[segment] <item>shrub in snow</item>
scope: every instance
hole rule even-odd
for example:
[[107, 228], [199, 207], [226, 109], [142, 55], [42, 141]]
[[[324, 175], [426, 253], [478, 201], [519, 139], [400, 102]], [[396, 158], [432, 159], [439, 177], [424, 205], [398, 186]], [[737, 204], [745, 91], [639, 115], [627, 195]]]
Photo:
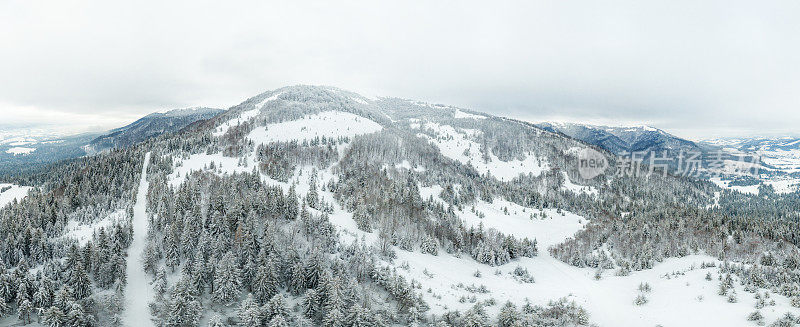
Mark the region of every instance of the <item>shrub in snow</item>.
[[646, 283], [640, 283], [638, 287], [638, 290], [642, 292], [649, 292], [652, 290], [650, 284], [645, 282]]
[[738, 302], [738, 298], [735, 291], [733, 292], [731, 292], [728, 297], [727, 300], [729, 303], [734, 303]]
[[640, 306], [645, 304], [649, 301], [647, 297], [643, 294], [639, 294], [636, 298], [635, 297], [634, 304]]
[[759, 312], [761, 311], [755, 311], [750, 314], [749, 314], [747, 319], [750, 321], [759, 321], [763, 319], [763, 315]]
[[429, 254], [434, 255], [434, 256], [438, 254], [438, 247], [437, 243], [435, 239], [431, 237], [423, 237], [420, 246], [420, 252], [424, 254]]
[[534, 283], [535, 279], [530, 274], [526, 268], [519, 266], [517, 266], [514, 270], [512, 274], [513, 274], [514, 279], [522, 283]]
[[791, 313], [787, 312], [782, 318], [774, 322], [769, 326], [774, 327], [795, 327], [798, 322], [798, 318], [797, 318], [793, 315]]

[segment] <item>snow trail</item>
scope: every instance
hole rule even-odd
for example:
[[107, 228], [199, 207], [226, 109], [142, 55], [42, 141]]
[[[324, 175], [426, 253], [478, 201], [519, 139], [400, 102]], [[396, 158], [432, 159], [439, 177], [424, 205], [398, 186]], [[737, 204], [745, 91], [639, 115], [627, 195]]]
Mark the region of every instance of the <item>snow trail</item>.
[[148, 304], [153, 297], [154, 292], [149, 282], [149, 278], [141, 265], [140, 259], [145, 246], [148, 227], [148, 221], [146, 213], [146, 203], [149, 184], [146, 178], [147, 169], [151, 153], [149, 151], [145, 156], [132, 220], [133, 236], [132, 244], [128, 250], [128, 254], [126, 271], [127, 277], [127, 290], [125, 298], [125, 306], [123, 314], [123, 322], [125, 326], [153, 326]]

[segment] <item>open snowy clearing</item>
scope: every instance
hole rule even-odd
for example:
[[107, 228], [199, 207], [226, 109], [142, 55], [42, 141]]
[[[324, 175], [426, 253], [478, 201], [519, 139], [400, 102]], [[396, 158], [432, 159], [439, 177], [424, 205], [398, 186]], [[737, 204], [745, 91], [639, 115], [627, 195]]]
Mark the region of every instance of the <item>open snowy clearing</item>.
[[[565, 211], [559, 212], [555, 209], [545, 209], [541, 211], [537, 209], [527, 208], [505, 200], [497, 198], [490, 203], [479, 200], [472, 208], [465, 207], [463, 211], [457, 211], [458, 216], [468, 225], [476, 227], [481, 223], [485, 229], [492, 228], [505, 234], [509, 234], [519, 238], [527, 237], [531, 239], [536, 238], [541, 252], [546, 250], [550, 246], [560, 243], [584, 227], [588, 220], [578, 215]], [[540, 213], [544, 213], [546, 217], [542, 218]], [[484, 215], [482, 219], [478, 214]]]
[[145, 247], [148, 228], [148, 220], [146, 210], [146, 203], [149, 184], [147, 180], [147, 169], [151, 155], [149, 151], [145, 156], [134, 209], [134, 215], [132, 221], [133, 239], [128, 251], [127, 263], [126, 267], [127, 283], [122, 319], [124, 326], [153, 326], [150, 316], [149, 303], [153, 297], [154, 291], [149, 282], [149, 278], [144, 269], [140, 259]]
[[238, 173], [252, 172], [256, 165], [255, 158], [252, 154], [241, 159], [238, 157], [228, 157], [224, 156], [220, 153], [216, 154], [209, 154], [201, 153], [192, 155], [188, 158], [183, 160], [176, 160], [175, 164], [174, 171], [170, 176], [169, 182], [171, 186], [178, 187], [185, 179], [187, 175], [194, 171], [210, 171], [220, 175]]
[[7, 148], [6, 153], [7, 153], [15, 155], [22, 155], [29, 154], [35, 151], [36, 150], [35, 148], [23, 147], [13, 147], [8, 149]]
[[229, 120], [218, 127], [212, 134], [215, 136], [221, 136], [225, 134], [232, 127], [237, 126], [242, 123], [248, 121], [253, 118], [257, 116], [260, 112], [262, 107], [268, 102], [276, 100], [281, 93], [278, 93], [265, 99], [259, 103], [255, 105], [254, 109], [248, 110], [243, 112], [237, 117]]
[[381, 125], [369, 119], [350, 113], [338, 111], [327, 111], [320, 113], [306, 116], [298, 120], [284, 122], [272, 124], [254, 129], [247, 137], [257, 143], [267, 143], [279, 141], [290, 141], [295, 140], [300, 141], [307, 140], [311, 140], [318, 137], [334, 138], [343, 137], [350, 137], [377, 132], [383, 129]]
[[598, 196], [598, 190], [591, 186], [585, 186], [574, 184], [570, 179], [566, 172], [562, 172], [564, 178], [564, 182], [561, 188], [572, 193], [577, 194], [585, 193], [592, 196]]
[[0, 192], [0, 207], [3, 207], [15, 199], [19, 201], [26, 197], [28, 192], [32, 187], [26, 186], [21, 186], [12, 184], [4, 183], [0, 183], [0, 190], [8, 188], [6, 191]]
[[489, 152], [489, 160], [485, 161], [481, 152], [481, 145], [471, 140], [470, 138], [482, 132], [471, 129], [461, 129], [457, 130], [452, 126], [433, 123], [425, 123], [422, 127], [433, 131], [436, 136], [432, 138], [425, 134], [420, 133], [416, 135], [426, 139], [438, 147], [442, 155], [467, 165], [471, 165], [480, 173], [489, 173], [502, 181], [508, 181], [522, 174], [530, 174], [537, 176], [549, 169], [548, 164], [532, 153], [528, 153], [523, 160], [502, 161], [495, 155]]
[[[527, 301], [545, 306], [549, 301], [565, 297], [588, 309], [592, 322], [607, 326], [748, 326], [747, 315], [754, 311], [755, 299], [736, 282], [735, 288], [740, 300], [736, 303], [728, 303], [727, 298], [718, 295], [717, 268], [699, 269], [703, 262], [719, 263], [716, 258], [700, 255], [668, 259], [649, 270], [634, 272], [627, 276], [614, 276], [612, 271], [605, 272], [601, 280], [594, 280], [595, 271], [590, 268], [579, 268], [568, 265], [549, 256], [547, 246], [557, 243], [582, 228], [582, 217], [566, 212], [564, 217], [558, 214], [543, 220], [532, 220], [512, 214], [506, 215], [496, 209], [507, 205], [511, 213], [518, 208], [496, 200], [494, 204], [480, 204], [487, 216], [480, 220], [486, 226], [520, 237], [536, 238], [539, 243], [540, 255], [534, 258], [522, 258], [498, 267], [491, 267], [477, 262], [467, 255], [455, 256], [442, 252], [437, 256], [397, 249], [398, 257], [393, 264], [401, 274], [420, 282], [422, 295], [431, 306], [431, 312], [440, 314], [452, 310], [467, 310], [477, 302], [493, 299], [498, 303], [486, 308], [490, 314], [497, 313], [504, 302], [509, 300], [520, 306]], [[768, 323], [788, 312], [800, 313], [797, 308], [791, 307], [787, 298], [773, 294], [776, 305], [760, 309]], [[650, 301], [642, 306], [635, 305], [634, 300], [639, 293], [638, 286], [644, 282], [650, 284], [653, 290], [644, 294]], [[535, 280], [534, 284], [515, 277], [513, 271], [519, 267], [526, 270]], [[474, 224], [477, 218], [468, 213], [459, 213], [469, 223]], [[713, 280], [704, 280], [707, 272], [712, 272]], [[480, 277], [475, 276], [475, 271], [480, 271]]]
[[731, 190], [737, 191], [741, 193], [750, 194], [758, 194], [759, 192], [758, 188], [760, 184], [744, 186], [739, 186], [735, 185], [733, 186], [729, 185], [730, 181], [724, 181], [717, 177], [716, 178], [712, 178], [709, 180], [721, 188]]
[[478, 115], [467, 113], [462, 111], [458, 109], [456, 109], [454, 113], [454, 118], [459, 119], [465, 118], [468, 119], [485, 119], [486, 117]]
[[125, 209], [120, 209], [108, 215], [101, 220], [91, 224], [81, 224], [73, 220], [69, 221], [65, 229], [65, 233], [61, 238], [68, 239], [75, 239], [81, 246], [85, 246], [92, 238], [93, 234], [101, 228], [105, 228], [107, 230], [116, 222], [125, 221]]

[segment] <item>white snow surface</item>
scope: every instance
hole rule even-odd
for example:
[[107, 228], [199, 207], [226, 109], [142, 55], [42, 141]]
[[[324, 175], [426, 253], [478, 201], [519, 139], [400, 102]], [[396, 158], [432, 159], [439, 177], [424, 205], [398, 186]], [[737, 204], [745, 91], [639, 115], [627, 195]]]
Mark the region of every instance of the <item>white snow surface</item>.
[[[460, 218], [469, 226], [476, 226], [483, 224], [484, 229], [494, 229], [505, 234], [521, 238], [527, 237], [532, 240], [536, 238], [540, 250], [544, 251], [550, 246], [560, 243], [582, 228], [589, 221], [578, 215], [564, 211], [564, 217], [554, 209], [542, 209], [548, 217], [543, 219], [537, 215], [541, 212], [537, 209], [527, 208], [500, 198], [496, 198], [491, 202], [479, 201], [474, 205], [475, 213], [471, 208], [465, 207], [463, 211], [457, 211]], [[481, 219], [476, 212], [484, 213], [485, 217]], [[504, 214], [506, 209], [509, 214]], [[531, 213], [535, 216], [531, 219]]]
[[115, 222], [124, 221], [125, 217], [125, 209], [120, 209], [108, 215], [101, 220], [91, 224], [80, 224], [78, 221], [70, 220], [65, 228], [65, 233], [61, 238], [68, 239], [76, 239], [81, 246], [85, 246], [92, 238], [93, 234], [101, 228], [109, 229]]
[[[475, 208], [487, 215], [483, 220], [466, 208], [458, 213], [467, 224], [474, 225], [482, 222], [486, 228], [491, 228], [520, 237], [536, 238], [539, 243], [539, 256], [532, 258], [520, 258], [499, 267], [491, 267], [477, 262], [465, 254], [455, 256], [442, 251], [436, 256], [397, 249], [397, 259], [389, 265], [397, 268], [398, 272], [419, 282], [421, 295], [431, 307], [430, 313], [441, 314], [451, 310], [467, 310], [473, 306], [472, 296], [477, 301], [492, 299], [497, 301], [496, 305], [485, 307], [489, 314], [495, 315], [505, 301], [513, 301], [518, 307], [527, 301], [544, 306], [550, 301], [565, 297], [588, 309], [591, 321], [599, 326], [631, 327], [650, 326], [749, 326], [746, 316], [755, 310], [753, 294], [746, 292], [738, 282], [734, 283], [739, 299], [738, 303], [728, 303], [726, 298], [718, 295], [717, 268], [699, 269], [702, 262], [720, 263], [716, 258], [704, 255], [692, 255], [685, 257], [667, 259], [652, 269], [632, 273], [628, 276], [615, 276], [612, 271], [606, 271], [601, 280], [594, 280], [595, 269], [572, 267], [550, 256], [547, 247], [565, 240], [583, 227], [587, 220], [576, 214], [564, 211], [564, 217], [550, 209], [545, 209], [548, 219], [530, 219], [529, 213], [539, 213], [538, 209], [526, 208], [497, 198], [492, 203], [479, 202]], [[760, 309], [768, 324], [788, 312], [799, 313], [800, 309], [791, 307], [788, 298], [775, 294], [770, 294], [777, 304]], [[653, 291], [646, 293], [649, 303], [637, 307], [633, 302], [638, 293], [638, 285], [643, 282], [649, 283]], [[516, 267], [523, 267], [535, 279], [535, 283], [524, 283], [514, 278], [512, 273]], [[469, 292], [468, 286], [485, 286], [489, 293]], [[705, 281], [706, 272], [712, 272], [713, 281]], [[509, 215], [503, 214], [502, 207], [508, 207]], [[481, 271], [481, 277], [474, 277], [475, 271]]]
[[15, 198], [18, 201], [20, 201], [27, 196], [28, 192], [32, 187], [28, 186], [22, 186], [6, 183], [0, 183], [0, 189], [2, 189], [10, 186], [11, 188], [1, 193], [0, 194], [0, 208], [1, 208], [12, 202]]
[[508, 181], [522, 174], [531, 174], [537, 176], [549, 169], [548, 164], [533, 153], [527, 153], [524, 160], [501, 161], [493, 152], [489, 154], [489, 162], [483, 160], [480, 145], [472, 140], [473, 136], [479, 135], [482, 131], [471, 129], [456, 129], [449, 125], [443, 125], [427, 122], [424, 128], [433, 130], [436, 137], [432, 138], [424, 133], [416, 134], [428, 140], [438, 147], [442, 155], [467, 165], [471, 165], [480, 173], [488, 173], [502, 181]]
[[456, 109], [454, 113], [454, 118], [458, 119], [462, 118], [473, 119], [483, 119], [487, 118], [485, 116], [477, 115], [469, 113], [464, 112], [458, 109]]
[[149, 303], [153, 297], [154, 291], [150, 284], [148, 276], [144, 270], [141, 259], [145, 247], [148, 228], [148, 219], [146, 211], [146, 203], [149, 184], [146, 175], [151, 153], [148, 152], [145, 157], [132, 220], [133, 239], [128, 251], [126, 272], [127, 276], [127, 284], [122, 319], [124, 326], [135, 326], [140, 327], [153, 326], [149, 309]]
[[22, 155], [29, 154], [36, 150], [35, 148], [25, 147], [14, 147], [7, 149], [6, 152], [7, 153], [15, 155]]
[[567, 173], [563, 171], [564, 182], [561, 188], [572, 193], [577, 194], [585, 193], [592, 196], [596, 196], [598, 194], [598, 190], [594, 187], [590, 186], [586, 186], [575, 184], [571, 181]]
[[170, 176], [169, 182], [171, 186], [178, 187], [185, 179], [187, 175], [194, 171], [212, 171], [210, 168], [213, 161], [214, 168], [213, 172], [220, 175], [238, 173], [251, 172], [256, 165], [255, 156], [251, 154], [245, 157], [240, 162], [240, 157], [228, 157], [224, 156], [220, 153], [214, 154], [209, 154], [201, 153], [191, 155], [188, 159], [176, 161], [176, 165], [173, 172]]
[[711, 183], [712, 182], [721, 188], [737, 191], [741, 193], [750, 194], [758, 194], [759, 192], [758, 187], [759, 189], [759, 184], [744, 186], [737, 186], [739, 185], [732, 186], [728, 184], [731, 182], [722, 180], [718, 177], [710, 178]]
[[254, 129], [247, 137], [257, 143], [267, 143], [279, 141], [290, 141], [295, 140], [300, 141], [313, 139], [317, 137], [335, 138], [342, 137], [350, 137], [377, 132], [382, 130], [382, 126], [371, 120], [351, 113], [338, 111], [326, 111], [320, 113], [306, 116], [298, 120], [276, 123]]
[[250, 110], [244, 111], [237, 117], [229, 120], [218, 127], [212, 134], [215, 136], [221, 136], [225, 134], [232, 127], [237, 126], [242, 123], [248, 121], [253, 118], [257, 116], [261, 112], [261, 108], [268, 102], [276, 100], [283, 93], [277, 93], [267, 98], [256, 104], [254, 108]]

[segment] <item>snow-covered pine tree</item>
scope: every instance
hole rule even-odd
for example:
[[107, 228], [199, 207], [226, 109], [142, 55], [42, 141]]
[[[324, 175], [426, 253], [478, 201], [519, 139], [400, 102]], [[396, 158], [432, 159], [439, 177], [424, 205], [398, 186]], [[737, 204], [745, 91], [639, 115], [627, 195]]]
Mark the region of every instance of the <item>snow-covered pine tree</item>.
[[237, 316], [239, 320], [237, 327], [258, 327], [262, 325], [262, 319], [263, 313], [260, 307], [256, 302], [252, 294], [248, 294], [244, 301], [243, 300], [237, 310]]
[[202, 315], [202, 306], [192, 293], [191, 286], [187, 281], [182, 279], [174, 285], [169, 301], [165, 321], [165, 325], [169, 327], [195, 327], [199, 325], [199, 320]]
[[239, 277], [240, 273], [238, 267], [236, 267], [236, 259], [232, 252], [227, 252], [220, 261], [219, 267], [216, 270], [214, 276], [214, 282], [216, 289], [213, 293], [214, 300], [222, 304], [228, 304], [238, 297], [241, 291], [240, 288], [241, 283]]
[[262, 304], [267, 302], [271, 298], [278, 293], [278, 277], [274, 261], [272, 259], [268, 259], [266, 264], [259, 267], [254, 279], [253, 292], [257, 301]]

